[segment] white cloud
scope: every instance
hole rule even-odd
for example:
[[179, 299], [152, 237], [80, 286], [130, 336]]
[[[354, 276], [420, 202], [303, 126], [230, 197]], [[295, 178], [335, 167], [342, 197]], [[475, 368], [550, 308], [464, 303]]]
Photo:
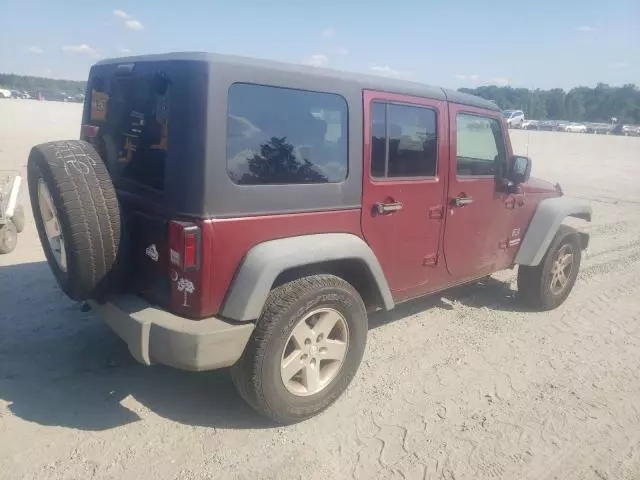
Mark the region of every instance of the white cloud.
[[508, 78], [502, 77], [496, 77], [491, 79], [488, 83], [491, 84], [501, 86], [505, 86], [509, 85], [510, 82]]
[[34, 54], [43, 54], [44, 52], [44, 51], [41, 47], [37, 46], [31, 46], [26, 49], [27, 51], [28, 52]]
[[469, 79], [472, 81], [477, 81], [479, 80], [479, 76], [477, 74], [473, 74], [469, 76]]
[[585, 32], [591, 32], [595, 31], [595, 28], [589, 25], [582, 25], [575, 28], [576, 31]]
[[[144, 28], [143, 24], [138, 20], [131, 15], [120, 9], [113, 10], [113, 16], [121, 20], [126, 27], [132, 30], [143, 30]], [[109, 26], [106, 24], [109, 22], [105, 22], [105, 26]]]
[[123, 11], [124, 10], [117, 9], [113, 11], [113, 15], [118, 18], [125, 19], [125, 20], [130, 18], [130, 15]]
[[322, 32], [322, 36], [326, 38], [330, 38], [336, 35], [336, 30], [332, 27], [326, 27]]
[[335, 51], [337, 55], [347, 55], [349, 54], [349, 50], [347, 48], [340, 46], [341, 47], [337, 47]]
[[318, 67], [323, 66], [327, 64], [329, 59], [326, 55], [322, 54], [313, 54], [307, 59], [306, 63], [309, 65]]
[[98, 52], [93, 48], [86, 44], [82, 44], [78, 45], [72, 45], [62, 46], [62, 50], [66, 52], [73, 53], [87, 54], [88, 55], [97, 56]]
[[119, 50], [118, 48], [118, 53], [126, 54], [130, 53], [130, 50], [127, 48], [120, 48]]
[[128, 28], [132, 30], [142, 30], [145, 28], [144, 27], [141, 22], [135, 19], [129, 19], [124, 22], [127, 27]]
[[388, 77], [401, 78], [410, 78], [413, 76], [411, 72], [402, 71], [394, 69], [387, 65], [374, 65], [369, 68], [375, 74]]

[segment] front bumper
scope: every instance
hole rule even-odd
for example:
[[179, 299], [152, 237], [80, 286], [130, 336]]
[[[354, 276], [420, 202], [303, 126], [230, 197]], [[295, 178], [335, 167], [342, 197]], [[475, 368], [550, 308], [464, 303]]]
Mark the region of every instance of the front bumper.
[[231, 366], [239, 359], [254, 328], [254, 323], [234, 323], [214, 317], [201, 320], [191, 320], [174, 315], [150, 304], [139, 297], [131, 295], [122, 295], [106, 303], [88, 302], [91, 306], [128, 346], [131, 353], [138, 362], [147, 365], [158, 363], [184, 370], [198, 371], [209, 370]]

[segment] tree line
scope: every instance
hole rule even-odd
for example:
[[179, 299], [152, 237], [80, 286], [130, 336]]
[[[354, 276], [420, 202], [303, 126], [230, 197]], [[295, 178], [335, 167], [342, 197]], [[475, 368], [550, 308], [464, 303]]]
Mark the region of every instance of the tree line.
[[33, 92], [44, 91], [58, 91], [70, 94], [85, 94], [86, 82], [82, 81], [64, 80], [30, 76], [24, 76], [13, 74], [0, 74], [0, 86], [10, 89], [21, 91]]
[[560, 120], [580, 122], [610, 122], [612, 118], [616, 118], [619, 123], [640, 125], [640, 88], [632, 84], [616, 87], [599, 82], [595, 88], [585, 87], [577, 87], [568, 91], [558, 88], [548, 90], [490, 86], [483, 86], [472, 89], [462, 87], [459, 91], [476, 95], [495, 102], [502, 110], [513, 109], [523, 110], [528, 118], [540, 120]]

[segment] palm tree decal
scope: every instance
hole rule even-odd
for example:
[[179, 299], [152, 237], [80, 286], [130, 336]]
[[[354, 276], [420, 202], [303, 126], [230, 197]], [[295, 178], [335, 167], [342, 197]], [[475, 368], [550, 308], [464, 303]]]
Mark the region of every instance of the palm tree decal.
[[189, 294], [195, 293], [195, 287], [193, 283], [189, 280], [181, 277], [177, 283], [177, 288], [179, 292], [183, 293], [183, 306], [187, 307], [188, 306], [187, 302], [187, 298]]

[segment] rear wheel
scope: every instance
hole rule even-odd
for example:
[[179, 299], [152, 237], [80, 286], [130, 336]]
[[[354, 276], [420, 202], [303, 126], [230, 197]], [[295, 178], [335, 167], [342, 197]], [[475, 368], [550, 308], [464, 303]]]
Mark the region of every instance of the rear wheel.
[[35, 223], [46, 258], [62, 290], [73, 300], [84, 300], [95, 297], [106, 284], [114, 267], [120, 244], [120, 215], [115, 190], [103, 161], [91, 145], [83, 141], [61, 141], [46, 143], [33, 147], [28, 160], [28, 185]]
[[261, 316], [240, 360], [232, 368], [232, 378], [242, 397], [259, 412], [279, 423], [293, 423], [310, 417], [322, 411], [334, 402], [349, 385], [358, 368], [365, 348], [367, 331], [367, 316], [364, 304], [356, 290], [341, 278], [331, 275], [316, 275], [298, 279], [280, 286], [271, 292]]
[[565, 225], [561, 225], [547, 252], [538, 266], [520, 266], [518, 274], [518, 290], [528, 305], [538, 310], [550, 310], [556, 308], [564, 302], [570, 293], [576, 281], [581, 261], [581, 244], [578, 232], [574, 229]]
[[0, 225], [0, 254], [7, 254], [12, 252], [15, 248], [17, 244], [18, 234], [17, 228], [10, 219], [7, 223]]

